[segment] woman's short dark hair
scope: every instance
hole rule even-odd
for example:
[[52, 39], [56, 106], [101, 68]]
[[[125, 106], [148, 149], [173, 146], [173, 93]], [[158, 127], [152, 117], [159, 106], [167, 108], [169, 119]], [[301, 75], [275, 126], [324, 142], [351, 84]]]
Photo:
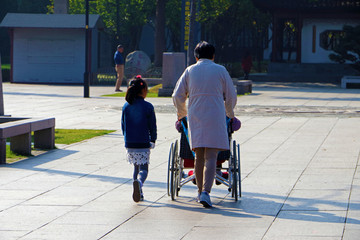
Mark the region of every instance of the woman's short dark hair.
[[140, 75], [138, 75], [130, 81], [129, 86], [129, 87], [126, 93], [125, 100], [130, 104], [132, 104], [134, 102], [135, 98], [139, 96], [141, 93], [143, 89], [148, 89], [147, 83], [142, 79]]
[[204, 58], [209, 59], [213, 59], [215, 52], [215, 47], [211, 44], [205, 41], [202, 41], [198, 43], [194, 50], [194, 56], [199, 59]]

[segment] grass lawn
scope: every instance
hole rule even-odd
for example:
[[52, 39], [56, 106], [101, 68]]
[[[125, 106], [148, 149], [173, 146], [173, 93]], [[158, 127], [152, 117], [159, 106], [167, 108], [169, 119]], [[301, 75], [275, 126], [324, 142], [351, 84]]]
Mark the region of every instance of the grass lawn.
[[[162, 89], [162, 84], [157, 84], [159, 85], [156, 85], [150, 88], [149, 89], [147, 96], [148, 97], [152, 98], [157, 97], [158, 97], [158, 92], [161, 87]], [[121, 92], [117, 93], [105, 95], [101, 95], [104, 97], [125, 97], [126, 93], [127, 92]]]
[[[55, 144], [70, 144], [83, 141], [97, 136], [100, 136], [114, 132], [116, 130], [102, 130], [80, 129], [55, 129]], [[7, 163], [15, 162], [24, 159], [28, 157], [29, 156], [20, 155], [12, 152], [9, 145], [7, 145], [6, 148], [6, 159]], [[35, 153], [34, 152], [39, 154], [45, 152], [46, 152], [46, 150], [36, 149], [37, 150], [31, 152]]]
[[114, 132], [116, 130], [100, 130], [80, 129], [55, 129], [55, 144], [70, 144], [78, 142], [98, 136], [100, 136]]
[[1, 67], [1, 69], [10, 69], [10, 64], [2, 64]]
[[15, 153], [10, 150], [10, 146], [8, 144], [6, 147], [6, 162], [9, 163], [18, 161], [23, 159], [27, 157], [27, 156], [20, 155]]

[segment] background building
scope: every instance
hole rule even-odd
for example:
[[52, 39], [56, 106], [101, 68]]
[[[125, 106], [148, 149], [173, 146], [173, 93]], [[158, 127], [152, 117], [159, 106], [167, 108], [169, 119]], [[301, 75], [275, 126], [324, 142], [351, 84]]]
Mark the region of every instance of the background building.
[[[8, 13], [0, 24], [0, 27], [5, 27], [9, 29], [11, 44], [10, 60], [11, 64], [10, 82], [35, 83], [83, 83], [85, 67], [85, 15], [81, 14], [76, 15], [62, 14], [32, 14]], [[104, 27], [99, 15], [89, 15], [89, 27], [91, 34], [91, 43], [89, 47], [89, 63], [90, 71], [96, 71], [106, 60], [106, 51], [104, 46], [105, 42], [105, 37], [101, 35]]]
[[352, 74], [355, 72], [347, 64], [340, 64], [333, 62], [329, 59], [329, 54], [333, 53], [332, 49], [338, 43], [342, 33], [343, 26], [348, 25], [355, 26], [360, 24], [360, 0], [316, 0], [312, 1], [304, 0], [291, 1], [283, 0], [253, 0], [256, 6], [264, 11], [268, 11], [272, 14], [271, 41], [267, 50], [265, 58], [271, 59], [268, 76], [269, 80], [281, 80], [285, 78], [291, 79], [297, 81], [313, 81], [338, 82], [343, 75]]

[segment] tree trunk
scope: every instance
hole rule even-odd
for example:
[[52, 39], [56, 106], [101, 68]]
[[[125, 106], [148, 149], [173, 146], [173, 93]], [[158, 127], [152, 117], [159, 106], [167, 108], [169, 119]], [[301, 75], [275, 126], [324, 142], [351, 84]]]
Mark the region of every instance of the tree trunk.
[[196, 12], [197, 0], [191, 0], [190, 19], [189, 41], [188, 45], [187, 58], [187, 64], [188, 66], [193, 64], [196, 62], [193, 52], [194, 54], [195, 44], [195, 33], [196, 35], [195, 28]]
[[163, 53], [166, 49], [165, 32], [165, 8], [166, 0], [157, 0], [156, 13], [155, 37], [155, 51], [154, 62], [156, 67], [161, 67], [162, 65], [162, 57]]
[[[117, 41], [119, 41], [120, 27], [120, 0], [116, 0], [116, 25], [115, 23], [116, 28], [116, 32], [115, 37]], [[117, 44], [119, 44], [118, 42]]]

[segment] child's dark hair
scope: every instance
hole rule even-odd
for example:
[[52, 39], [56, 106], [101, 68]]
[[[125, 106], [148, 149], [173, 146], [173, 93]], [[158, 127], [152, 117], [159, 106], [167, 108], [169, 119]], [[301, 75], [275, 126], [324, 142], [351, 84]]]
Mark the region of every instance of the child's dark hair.
[[204, 58], [208, 59], [212, 59], [214, 57], [215, 51], [215, 47], [211, 44], [205, 41], [202, 41], [198, 43], [194, 50], [194, 56], [199, 59]]
[[130, 81], [128, 90], [127, 90], [125, 98], [128, 103], [131, 104], [133, 103], [136, 97], [140, 95], [143, 89], [148, 89], [147, 83], [142, 79], [140, 75], [139, 75]]

